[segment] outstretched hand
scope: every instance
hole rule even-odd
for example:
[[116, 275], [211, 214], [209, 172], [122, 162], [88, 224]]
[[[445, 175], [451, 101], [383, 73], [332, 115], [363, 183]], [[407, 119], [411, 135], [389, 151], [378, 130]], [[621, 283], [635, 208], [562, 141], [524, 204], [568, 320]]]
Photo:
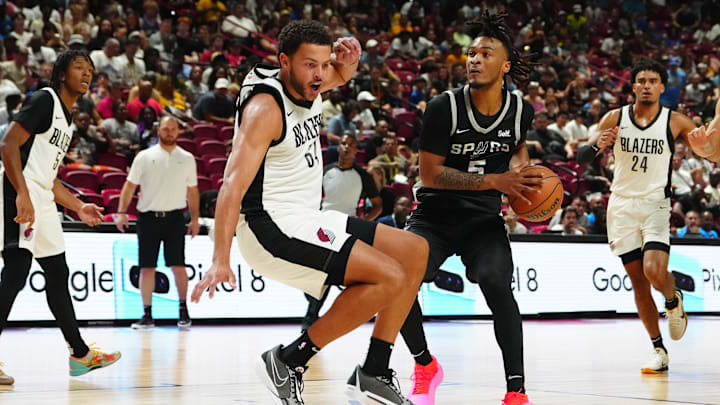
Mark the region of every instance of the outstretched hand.
[[362, 51], [361, 45], [357, 39], [353, 37], [344, 37], [337, 40], [333, 45], [333, 51], [335, 55], [335, 61], [342, 64], [347, 65], [353, 64], [359, 61]]

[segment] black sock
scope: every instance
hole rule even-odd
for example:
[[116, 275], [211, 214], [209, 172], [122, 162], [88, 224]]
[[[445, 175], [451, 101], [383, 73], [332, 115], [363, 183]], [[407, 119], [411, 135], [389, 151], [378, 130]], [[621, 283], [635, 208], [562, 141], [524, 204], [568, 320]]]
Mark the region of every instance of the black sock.
[[144, 316], [152, 318], [152, 312], [151, 310], [152, 306], [150, 305], [146, 306], [144, 306]]
[[420, 364], [421, 366], [425, 366], [429, 365], [432, 361], [432, 359], [431, 355], [428, 350], [423, 350], [421, 353], [412, 355], [416, 363]]
[[315, 354], [319, 352], [320, 348], [315, 345], [311, 340], [307, 332], [304, 332], [300, 337], [290, 344], [281, 349], [280, 355], [280, 359], [293, 368], [300, 367], [304, 368], [308, 362]]
[[666, 302], [665, 305], [666, 309], [671, 310], [677, 307], [679, 303], [678, 296], [676, 295], [674, 295], [672, 299], [668, 300], [666, 298]]
[[524, 382], [524, 376], [516, 375], [512, 375], [507, 377], [507, 392], [516, 392], [524, 394], [525, 393]]
[[667, 354], [667, 350], [664, 345], [663, 342], [661, 335], [658, 336], [654, 338], [651, 338], [651, 342], [652, 342], [654, 348], [662, 348]]
[[185, 300], [183, 300], [179, 302], [179, 308], [183, 309], [187, 309], [187, 305]]
[[376, 338], [372, 337], [364, 366], [362, 367], [365, 372], [371, 375], [378, 376], [389, 374], [389, 361], [394, 345]]

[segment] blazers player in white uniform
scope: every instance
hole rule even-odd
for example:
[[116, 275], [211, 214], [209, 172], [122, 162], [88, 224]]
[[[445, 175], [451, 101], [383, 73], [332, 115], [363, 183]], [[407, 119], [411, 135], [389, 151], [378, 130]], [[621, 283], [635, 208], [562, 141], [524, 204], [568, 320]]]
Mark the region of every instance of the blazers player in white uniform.
[[[67, 51], [58, 56], [52, 73], [51, 88], [43, 88], [31, 94], [15, 117], [0, 145], [3, 168], [0, 174], [2, 181], [0, 205], [0, 238], [4, 263], [0, 285], [0, 332], [4, 326], [16, 296], [24, 286], [34, 257], [44, 271], [48, 304], [70, 348], [70, 376], [82, 375], [93, 369], [109, 365], [120, 359], [120, 353], [105, 354], [87, 346], [80, 335], [67, 284], [69, 271], [65, 257], [62, 228], [56, 207], [56, 203], [76, 212], [82, 221], [93, 227], [102, 222], [102, 209], [93, 204], [87, 204], [72, 195], [56, 178], [58, 167], [62, 162], [71, 142], [71, 108], [78, 98], [88, 90], [94, 70], [92, 62], [85, 52]], [[0, 372], [0, 383], [12, 383], [13, 379]]]
[[360, 400], [371, 398], [379, 404], [409, 404], [393, 381], [393, 371], [389, 369], [389, 360], [394, 342], [417, 292], [428, 255], [428, 245], [422, 238], [400, 230], [332, 211], [320, 212], [323, 166], [319, 134], [321, 123], [321, 93], [344, 84], [355, 72], [361, 52], [359, 42], [353, 38], [342, 38], [334, 43], [323, 24], [312, 21], [296, 21], [284, 27], [279, 37], [278, 52], [281, 68], [257, 67], [247, 75], [239, 98], [233, 147], [217, 202], [216, 217], [224, 219], [216, 223], [213, 265], [193, 291], [192, 298], [196, 303], [208, 286], [212, 299], [217, 283], [229, 281], [234, 287], [235, 279], [229, 262], [232, 234], [236, 233], [242, 254], [255, 271], [319, 298], [330, 284], [347, 286], [327, 312], [295, 341], [284, 347], [279, 345], [258, 357], [261, 373], [278, 404], [302, 404], [302, 375], [311, 357], [327, 344], [361, 325], [377, 314], [367, 358], [363, 366], [357, 366], [348, 382], [348, 394]]
[[707, 144], [707, 134], [696, 132], [694, 123], [687, 117], [660, 106], [659, 99], [667, 81], [667, 73], [663, 66], [652, 60], [640, 60], [634, 67], [631, 74], [635, 103], [609, 112], [601, 119], [598, 129], [588, 145], [578, 152], [578, 161], [584, 165], [611, 146], [615, 157], [615, 169], [607, 215], [608, 242], [613, 253], [620, 257], [633, 285], [638, 312], [653, 342], [654, 350], [650, 359], [641, 369], [643, 373], [659, 373], [667, 370], [669, 359], [659, 330], [658, 311], [651, 294], [650, 285], [665, 296], [670, 337], [677, 341], [684, 335], [688, 322], [683, 306], [682, 293], [675, 288], [674, 277], [668, 272], [669, 248], [669, 231], [672, 160], [676, 139], [680, 138], [702, 156], [713, 156], [712, 148], [702, 147]]

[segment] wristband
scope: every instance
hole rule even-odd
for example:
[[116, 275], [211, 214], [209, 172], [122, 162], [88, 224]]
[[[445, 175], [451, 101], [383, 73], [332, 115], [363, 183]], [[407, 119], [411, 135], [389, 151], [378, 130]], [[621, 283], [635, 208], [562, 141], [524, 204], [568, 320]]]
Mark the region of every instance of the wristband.
[[590, 145], [593, 150], [596, 154], [600, 151], [600, 148], [596, 145], [598, 144], [594, 144]]
[[116, 212], [116, 214], [127, 214], [127, 212]]

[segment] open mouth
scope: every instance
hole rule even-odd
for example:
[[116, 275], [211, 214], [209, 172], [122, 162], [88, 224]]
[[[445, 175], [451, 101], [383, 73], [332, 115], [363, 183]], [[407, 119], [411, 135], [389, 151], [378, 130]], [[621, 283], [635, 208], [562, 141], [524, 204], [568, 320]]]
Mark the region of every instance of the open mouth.
[[311, 84], [310, 87], [312, 90], [317, 91], [320, 89], [321, 84], [319, 83], [314, 83], [316, 84]]

